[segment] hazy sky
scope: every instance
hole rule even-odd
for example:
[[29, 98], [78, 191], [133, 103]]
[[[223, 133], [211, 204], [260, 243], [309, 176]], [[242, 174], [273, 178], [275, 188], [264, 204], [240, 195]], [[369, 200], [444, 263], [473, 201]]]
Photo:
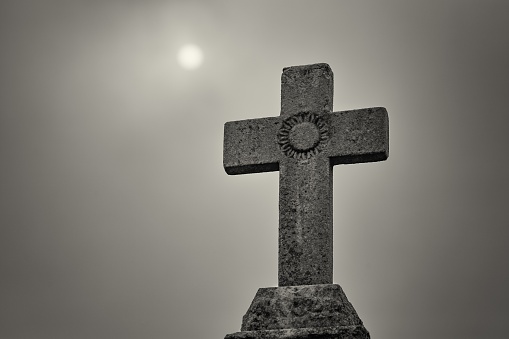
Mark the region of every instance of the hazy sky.
[[[509, 315], [509, 162], [507, 158], [509, 142], [509, 6], [506, 1], [155, 1], [1, 0], [0, 13], [0, 339], [213, 339], [240, 330], [241, 320], [259, 287], [277, 286], [278, 172], [228, 177], [222, 167], [223, 124], [227, 121], [279, 115], [281, 68], [319, 62], [329, 63], [335, 74], [334, 111], [384, 105], [390, 118], [390, 158], [384, 162], [334, 167], [334, 282], [341, 285], [374, 339], [506, 338]], [[203, 49], [204, 63], [196, 70], [185, 70], [177, 63], [178, 48], [191, 42]]]

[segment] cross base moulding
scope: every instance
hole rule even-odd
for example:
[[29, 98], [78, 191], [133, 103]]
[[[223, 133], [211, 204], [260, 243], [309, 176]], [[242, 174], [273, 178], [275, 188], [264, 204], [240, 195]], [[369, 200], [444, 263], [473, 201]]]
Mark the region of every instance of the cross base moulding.
[[319, 285], [290, 286], [266, 288], [260, 288], [243, 318], [241, 331], [227, 335], [225, 339], [337, 339], [370, 339], [369, 334], [356, 312], [339, 285], [335, 284], [323, 284]]
[[349, 326], [335, 327], [313, 328], [287, 329], [276, 330], [254, 331], [237, 332], [232, 334], [228, 334], [224, 339], [370, 339], [369, 333], [362, 324], [361, 326]]

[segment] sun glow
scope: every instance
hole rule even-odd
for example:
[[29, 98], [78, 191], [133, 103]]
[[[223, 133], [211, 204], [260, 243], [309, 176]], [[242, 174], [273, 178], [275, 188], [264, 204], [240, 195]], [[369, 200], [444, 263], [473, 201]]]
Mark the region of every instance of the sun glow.
[[180, 48], [177, 55], [178, 61], [181, 67], [191, 70], [196, 69], [202, 64], [203, 60], [203, 54], [201, 49], [197, 46], [193, 44], [187, 44]]

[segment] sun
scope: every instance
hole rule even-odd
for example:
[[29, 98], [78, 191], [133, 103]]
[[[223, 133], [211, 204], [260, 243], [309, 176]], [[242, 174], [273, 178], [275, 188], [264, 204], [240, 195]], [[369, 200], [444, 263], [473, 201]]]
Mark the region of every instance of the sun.
[[177, 57], [179, 62], [180, 66], [186, 69], [192, 70], [196, 69], [202, 65], [203, 59], [203, 53], [201, 49], [196, 45], [192, 44], [188, 44], [183, 46], [179, 49]]

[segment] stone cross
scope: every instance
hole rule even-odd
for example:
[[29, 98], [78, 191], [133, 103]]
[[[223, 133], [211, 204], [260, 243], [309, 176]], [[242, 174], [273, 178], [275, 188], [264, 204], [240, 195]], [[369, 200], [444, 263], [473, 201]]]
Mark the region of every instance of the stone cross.
[[337, 112], [332, 112], [333, 100], [333, 72], [326, 63], [284, 68], [281, 80], [281, 112], [279, 117], [273, 117], [227, 122], [224, 127], [224, 168], [228, 174], [245, 174], [279, 170], [279, 249], [278, 280], [279, 286], [333, 284], [333, 238], [332, 169], [333, 165], [380, 161], [388, 158], [388, 116], [385, 108], [379, 107]]

